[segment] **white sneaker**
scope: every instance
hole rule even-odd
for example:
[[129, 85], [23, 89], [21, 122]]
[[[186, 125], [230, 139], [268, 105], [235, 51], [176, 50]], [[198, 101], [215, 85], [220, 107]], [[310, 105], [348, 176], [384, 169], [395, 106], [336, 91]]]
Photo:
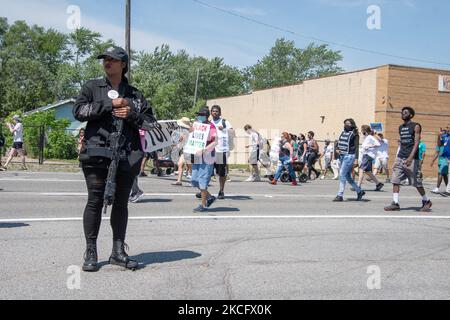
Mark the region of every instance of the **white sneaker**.
[[246, 182], [254, 182], [255, 180], [254, 176], [250, 176], [247, 180], [244, 181]]
[[325, 180], [325, 176], [323, 174], [320, 179], [323, 180]]
[[436, 194], [440, 194], [440, 190], [437, 188], [433, 189], [435, 190], [431, 190], [431, 193]]

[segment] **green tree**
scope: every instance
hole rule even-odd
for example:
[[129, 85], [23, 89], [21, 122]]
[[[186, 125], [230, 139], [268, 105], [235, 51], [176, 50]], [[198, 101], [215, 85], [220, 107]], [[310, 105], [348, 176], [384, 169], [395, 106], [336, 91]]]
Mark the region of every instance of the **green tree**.
[[192, 115], [198, 108], [197, 104], [194, 108], [195, 84], [198, 69], [200, 69], [200, 75], [198, 91], [198, 101], [219, 97], [224, 97], [244, 93], [245, 78], [239, 69], [226, 65], [221, 58], [208, 59], [203, 57], [191, 57], [184, 49], [174, 54], [166, 44], [155, 49], [153, 53], [140, 52], [136, 56], [136, 64], [133, 70], [133, 85], [139, 88], [150, 101], [160, 119], [174, 119], [184, 115]]
[[273, 48], [271, 49], [269, 54], [262, 58], [258, 63], [251, 67], [247, 68], [246, 73], [250, 87], [254, 90], [294, 84], [308, 79], [337, 74], [343, 70], [337, 64], [342, 60], [342, 56], [340, 52], [329, 49], [327, 45], [316, 45], [312, 43], [304, 49], [296, 48], [294, 41], [288, 41], [283, 38], [277, 40]]

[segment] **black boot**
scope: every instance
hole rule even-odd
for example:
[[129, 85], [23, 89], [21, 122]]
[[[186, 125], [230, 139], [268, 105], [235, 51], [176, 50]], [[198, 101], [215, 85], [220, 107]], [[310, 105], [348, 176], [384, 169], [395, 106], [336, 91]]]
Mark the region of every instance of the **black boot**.
[[96, 272], [99, 270], [98, 263], [97, 247], [95, 241], [88, 241], [87, 246], [87, 248], [84, 255], [84, 260], [85, 260], [83, 265], [82, 270], [86, 272]]
[[114, 240], [113, 243], [113, 248], [111, 256], [109, 260], [109, 263], [113, 265], [117, 265], [125, 268], [134, 271], [139, 268], [138, 262], [135, 261], [130, 259], [128, 255], [125, 251], [125, 247], [126, 245], [124, 241], [120, 240]]

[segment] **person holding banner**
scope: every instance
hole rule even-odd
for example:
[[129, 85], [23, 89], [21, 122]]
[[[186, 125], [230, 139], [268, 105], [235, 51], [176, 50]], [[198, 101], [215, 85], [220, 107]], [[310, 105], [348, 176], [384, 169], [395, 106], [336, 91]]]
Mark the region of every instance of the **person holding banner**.
[[201, 213], [206, 212], [211, 205], [216, 201], [216, 198], [209, 193], [208, 188], [214, 168], [215, 158], [215, 149], [218, 143], [217, 129], [213, 123], [209, 121], [210, 112], [208, 107], [203, 107], [197, 114], [197, 119], [190, 131], [189, 139], [185, 147], [184, 152], [191, 155], [191, 161], [193, 157], [192, 177], [191, 184], [200, 190], [202, 203], [192, 211], [195, 213]]

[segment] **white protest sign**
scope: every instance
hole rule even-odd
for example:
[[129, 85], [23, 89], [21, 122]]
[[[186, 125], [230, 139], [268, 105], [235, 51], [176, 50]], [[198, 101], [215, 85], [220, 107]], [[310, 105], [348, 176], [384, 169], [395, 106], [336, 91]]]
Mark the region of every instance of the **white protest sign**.
[[155, 126], [155, 128], [145, 133], [145, 145], [144, 152], [150, 153], [164, 148], [172, 146], [174, 143], [172, 139], [172, 133], [180, 128], [176, 121], [158, 121], [158, 125]]
[[191, 154], [195, 154], [199, 151], [206, 149], [209, 134], [211, 127], [209, 124], [205, 124], [197, 122], [196, 121], [193, 125], [194, 131], [190, 133], [188, 141], [184, 148], [184, 153]]

